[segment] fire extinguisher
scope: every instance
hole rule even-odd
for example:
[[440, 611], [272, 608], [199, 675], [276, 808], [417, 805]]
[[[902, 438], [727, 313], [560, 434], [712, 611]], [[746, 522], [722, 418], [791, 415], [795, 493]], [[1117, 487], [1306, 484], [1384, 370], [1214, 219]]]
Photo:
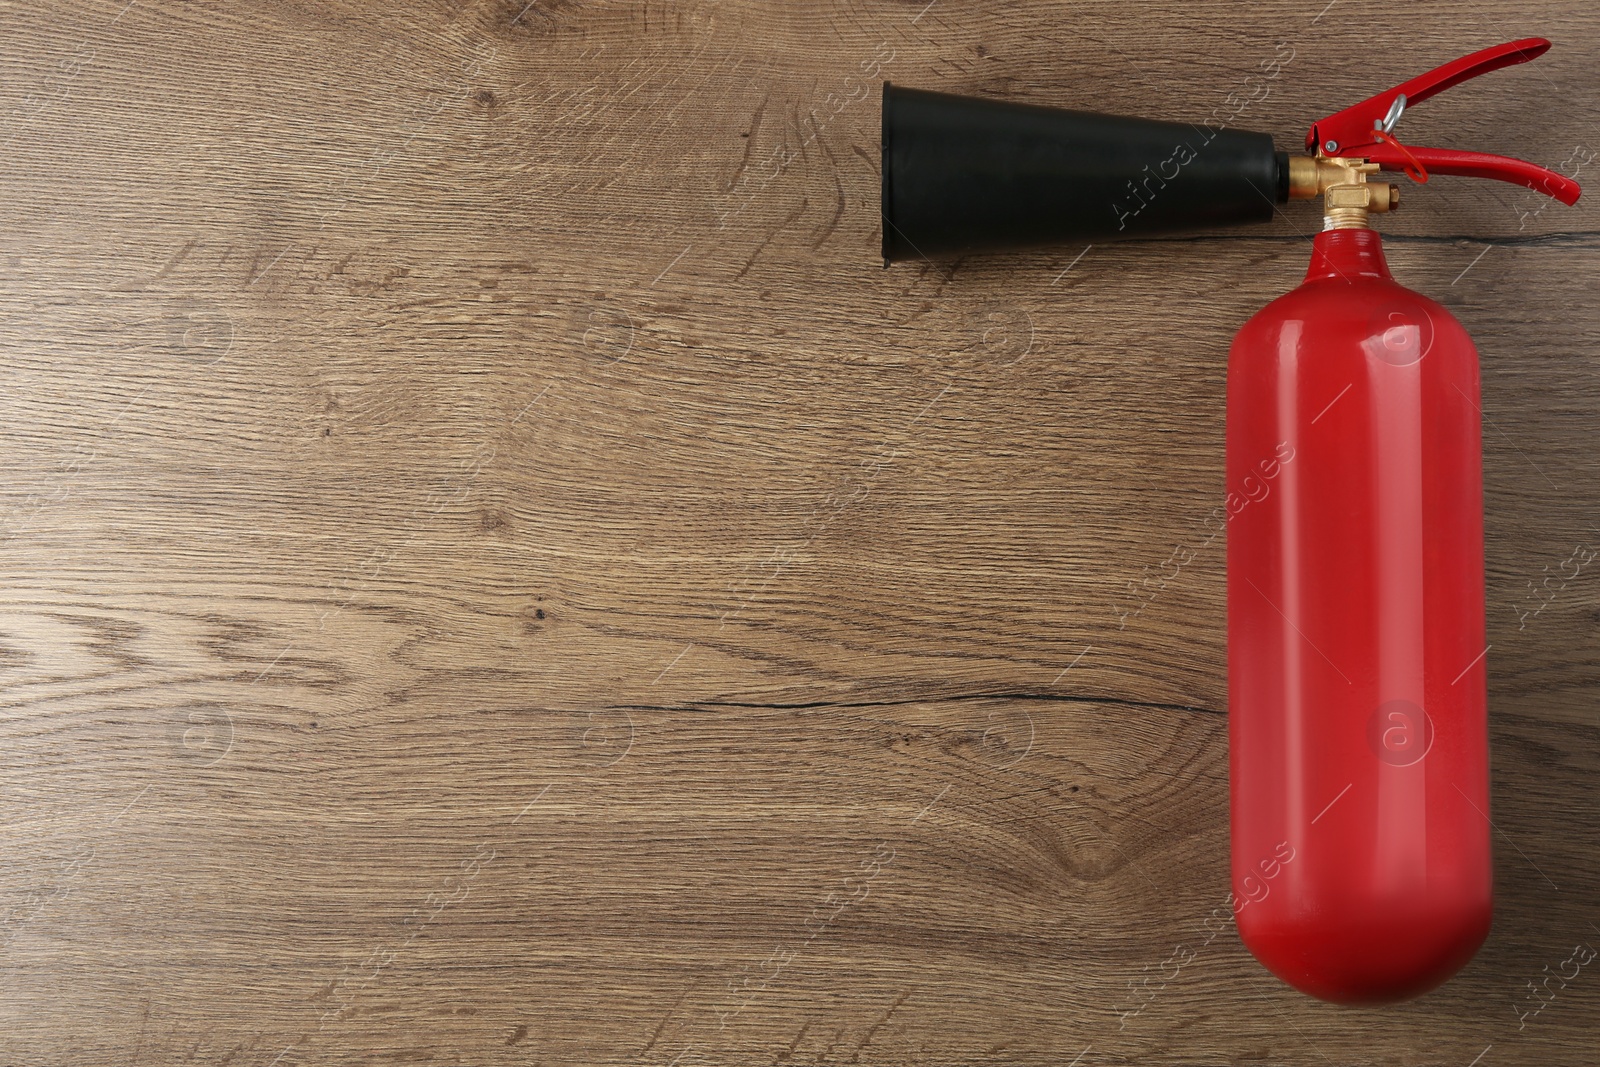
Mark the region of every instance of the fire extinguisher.
[[1456, 60], [1312, 124], [1303, 156], [1276, 152], [1268, 135], [884, 87], [882, 200], [885, 261], [1151, 234], [1270, 219], [1286, 200], [1323, 197], [1324, 219], [1303, 284], [1254, 314], [1232, 342], [1228, 365], [1226, 478], [1229, 717], [1233, 910], [1243, 943], [1275, 974], [1301, 991], [1335, 1002], [1374, 1003], [1406, 999], [1437, 986], [1470, 960], [1488, 933], [1492, 912], [1478, 359], [1468, 333], [1443, 306], [1394, 282], [1369, 216], [1398, 207], [1398, 187], [1371, 179], [1379, 171], [1488, 178], [1516, 183], [1571, 205], [1581, 192], [1574, 180], [1532, 164], [1500, 156], [1404, 145], [1393, 132], [1405, 110], [1469, 78], [1543, 55], [1550, 42], [1533, 38], [1492, 47]]

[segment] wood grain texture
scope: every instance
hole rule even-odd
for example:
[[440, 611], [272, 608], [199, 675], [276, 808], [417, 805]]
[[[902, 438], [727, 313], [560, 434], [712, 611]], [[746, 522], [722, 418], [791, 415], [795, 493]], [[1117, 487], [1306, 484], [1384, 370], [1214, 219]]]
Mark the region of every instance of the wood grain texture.
[[[401, 2], [63, 2], [2, 4], [0, 518], [0, 1062], [22, 1064], [1481, 1064], [1594, 1064], [1600, 976], [1586, 972], [1533, 1017], [1527, 986], [1599, 934], [1600, 585], [1585, 571], [1544, 606], [1528, 592], [1600, 532], [1594, 434], [1600, 395], [1595, 216], [1491, 183], [1438, 180], [1383, 222], [1395, 275], [1453, 308], [1483, 353], [1497, 924], [1480, 957], [1441, 991], [1399, 1009], [1339, 1010], [1287, 991], [1211, 925], [1228, 892], [1223, 547], [1205, 521], [1222, 499], [1223, 365], [1233, 330], [1303, 271], [1314, 208], [1248, 232], [884, 270], [877, 261], [877, 82], [1204, 122], [1285, 42], [1295, 58], [1234, 121], [1295, 145], [1309, 120], [1461, 53], [1535, 32], [1558, 42], [1547, 57], [1433, 99], [1405, 119], [1412, 139], [1595, 169], [1599, 16], [1588, 3], [1086, 5], [405, 0]], [[1178, 545], [1196, 557], [1162, 588], [1147, 583]]]

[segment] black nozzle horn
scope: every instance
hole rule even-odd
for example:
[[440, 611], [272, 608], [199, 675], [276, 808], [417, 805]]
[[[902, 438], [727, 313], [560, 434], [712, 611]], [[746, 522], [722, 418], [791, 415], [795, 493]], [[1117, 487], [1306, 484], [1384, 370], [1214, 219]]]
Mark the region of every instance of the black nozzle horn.
[[1267, 221], [1288, 193], [1288, 156], [1275, 151], [1270, 135], [1223, 128], [1119, 117], [901, 88], [884, 83], [882, 110], [882, 182], [883, 254], [886, 261], [1027, 248], [1066, 242], [1159, 234], [1238, 223]]

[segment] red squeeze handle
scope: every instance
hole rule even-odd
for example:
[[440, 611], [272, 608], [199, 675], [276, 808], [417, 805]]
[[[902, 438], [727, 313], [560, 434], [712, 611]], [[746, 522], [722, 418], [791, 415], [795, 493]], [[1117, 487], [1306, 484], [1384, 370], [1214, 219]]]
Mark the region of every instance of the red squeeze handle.
[[1551, 46], [1547, 39], [1529, 38], [1492, 47], [1455, 60], [1318, 121], [1308, 134], [1307, 147], [1312, 150], [1327, 141], [1332, 141], [1339, 147], [1327, 150], [1328, 155], [1350, 155], [1352, 149], [1374, 144], [1373, 129], [1385, 118], [1396, 97], [1405, 95], [1408, 108], [1466, 80], [1508, 66], [1530, 61], [1545, 53]]
[[1578, 200], [1581, 190], [1574, 180], [1526, 161], [1489, 154], [1398, 145], [1390, 139], [1377, 136], [1394, 106], [1403, 96], [1402, 110], [1471, 78], [1542, 56], [1550, 47], [1550, 42], [1542, 38], [1528, 38], [1487, 48], [1443, 65], [1314, 123], [1307, 136], [1307, 149], [1338, 157], [1364, 157], [1390, 171], [1408, 170], [1418, 163], [1428, 172], [1493, 179], [1518, 184], [1571, 205]]

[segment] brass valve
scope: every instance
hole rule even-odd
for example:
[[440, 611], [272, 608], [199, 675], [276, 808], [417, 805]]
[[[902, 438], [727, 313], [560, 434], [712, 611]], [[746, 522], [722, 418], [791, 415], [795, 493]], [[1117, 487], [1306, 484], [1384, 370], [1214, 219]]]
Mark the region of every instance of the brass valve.
[[1367, 176], [1380, 170], [1379, 165], [1357, 158], [1294, 155], [1289, 157], [1289, 198], [1307, 199], [1322, 195], [1324, 199], [1324, 229], [1366, 228], [1368, 212], [1387, 212], [1397, 209], [1399, 202], [1399, 188], [1393, 183], [1368, 183]]

